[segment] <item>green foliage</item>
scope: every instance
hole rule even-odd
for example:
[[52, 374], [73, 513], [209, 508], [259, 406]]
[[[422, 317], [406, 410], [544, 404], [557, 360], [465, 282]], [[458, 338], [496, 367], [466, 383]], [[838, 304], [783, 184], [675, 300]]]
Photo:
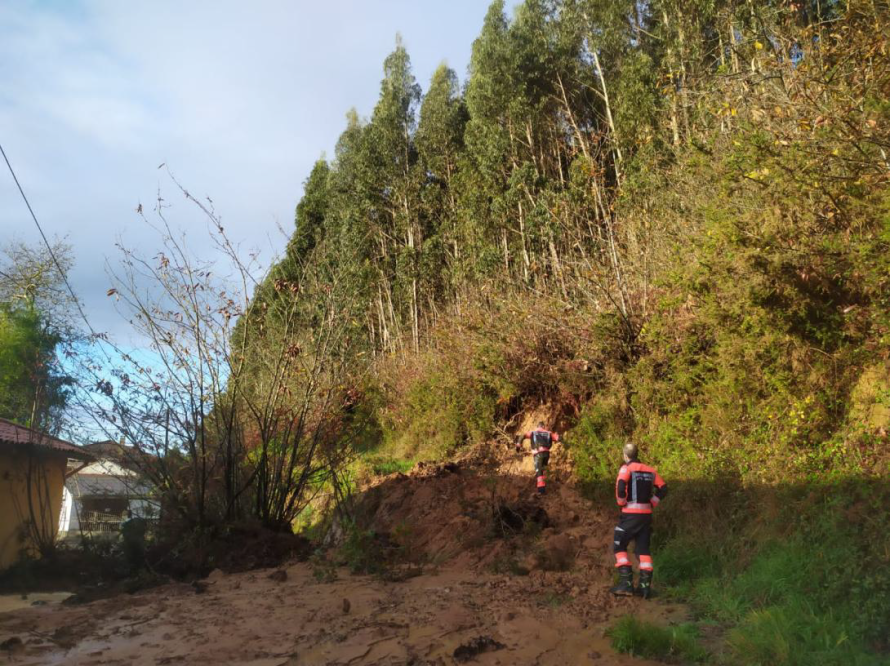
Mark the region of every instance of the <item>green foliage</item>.
[[[340, 562], [349, 568], [353, 574], [368, 574], [398, 579], [400, 573], [393, 568], [410, 561], [411, 553], [410, 547], [411, 529], [404, 525], [399, 525], [389, 534], [383, 533], [361, 527], [358, 522], [350, 520], [344, 523], [345, 538], [339, 547], [337, 552]], [[400, 575], [407, 575], [407, 570]]]
[[338, 577], [335, 563], [327, 558], [325, 552], [319, 549], [313, 552], [309, 559], [309, 563], [312, 568], [313, 577], [317, 583], [331, 583], [336, 581]]
[[573, 442], [572, 453], [576, 473], [591, 492], [597, 487], [604, 488], [607, 496], [611, 495], [611, 485], [617, 469], [621, 465], [620, 451], [626, 437], [621, 427], [622, 419], [616, 413], [616, 406], [609, 403], [607, 397], [593, 400], [587, 405], [567, 437]]
[[339, 548], [338, 554], [342, 561], [353, 574], [372, 574], [379, 575], [385, 572], [386, 566], [386, 560], [382, 543], [376, 531], [361, 528], [352, 521], [344, 525], [346, 538]]
[[56, 356], [56, 350], [61, 338], [49, 329], [40, 313], [32, 307], [16, 308], [0, 305], [0, 416], [40, 429], [48, 427], [57, 421], [67, 402], [71, 379], [60, 370]]
[[807, 603], [796, 600], [794, 602], [753, 611], [746, 615], [738, 627], [730, 632], [727, 642], [736, 664], [767, 665], [861, 665], [886, 663], [882, 658], [864, 653], [861, 649], [851, 643], [843, 623], [838, 623], [831, 611], [815, 613]]
[[384, 476], [396, 473], [406, 473], [414, 466], [414, 462], [410, 460], [406, 460], [384, 457], [386, 456], [367, 456], [364, 461], [370, 468], [371, 473], [377, 476]]
[[713, 578], [722, 570], [720, 554], [713, 539], [701, 539], [698, 534], [685, 532], [664, 544], [656, 541], [658, 565], [658, 582], [687, 593], [691, 586], [703, 578]]
[[297, 261], [304, 260], [307, 256], [320, 242], [327, 231], [326, 223], [330, 198], [328, 190], [330, 174], [330, 166], [323, 160], [318, 160], [304, 185], [304, 193], [296, 209], [295, 231], [288, 248], [288, 258]]
[[448, 372], [421, 374], [401, 397], [402, 403], [389, 408], [384, 419], [384, 442], [387, 449], [400, 456], [425, 460], [439, 460], [447, 457], [467, 441], [483, 439], [493, 431], [495, 399], [490, 390], [479, 393], [467, 391], [467, 386], [461, 383], [461, 377]]
[[632, 614], [621, 618], [608, 632], [613, 646], [617, 651], [641, 657], [661, 660], [670, 663], [701, 663], [708, 660], [708, 654], [697, 642], [697, 631], [694, 625], [688, 624], [669, 627], [663, 627], [641, 620]]
[[[806, 489], [805, 501], [796, 503], [801, 489], [781, 489], [762, 495], [752, 507], [723, 522], [719, 531], [709, 531], [706, 513], [702, 513], [665, 546], [656, 544], [658, 579], [674, 593], [689, 599], [699, 612], [732, 628], [726, 637], [733, 664], [803, 664], [882, 663], [869, 647], [886, 645], [886, 629], [890, 624], [890, 579], [883, 552], [890, 542], [880, 526], [886, 519], [886, 490], [876, 483], [862, 480], [837, 484], [820, 484]], [[774, 505], [781, 508], [773, 515], [769, 508]]]

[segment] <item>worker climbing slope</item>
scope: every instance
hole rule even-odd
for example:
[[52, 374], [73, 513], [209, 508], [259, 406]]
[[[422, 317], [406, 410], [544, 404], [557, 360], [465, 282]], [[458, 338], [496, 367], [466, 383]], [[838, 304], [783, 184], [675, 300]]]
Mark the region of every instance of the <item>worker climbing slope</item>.
[[560, 440], [558, 433], [546, 430], [542, 421], [535, 430], [522, 434], [517, 435], [515, 444], [516, 452], [520, 451], [523, 443], [527, 439], [531, 441], [532, 451], [534, 458], [536, 485], [538, 493], [544, 494], [546, 490], [546, 468], [549, 462], [551, 446]]
[[[621, 511], [621, 518], [614, 532], [614, 550], [619, 577], [618, 584], [610, 589], [612, 593], [619, 596], [628, 596], [636, 593], [646, 598], [650, 597], [653, 572], [653, 565], [650, 549], [652, 510], [666, 496], [667, 486], [655, 468], [643, 464], [638, 461], [638, 452], [635, 443], [626, 443], [623, 448], [624, 465], [620, 468], [616, 483], [616, 499]], [[633, 583], [633, 570], [627, 551], [630, 541], [635, 541], [635, 553], [639, 561], [640, 576], [639, 587], [635, 589]]]

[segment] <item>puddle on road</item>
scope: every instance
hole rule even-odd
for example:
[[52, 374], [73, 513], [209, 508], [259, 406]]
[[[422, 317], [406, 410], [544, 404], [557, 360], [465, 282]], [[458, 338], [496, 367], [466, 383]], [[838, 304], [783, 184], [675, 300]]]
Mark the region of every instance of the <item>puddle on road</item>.
[[4, 613], [29, 608], [33, 606], [57, 605], [73, 595], [69, 592], [54, 592], [52, 593], [30, 593], [24, 599], [21, 594], [9, 595], [0, 595], [0, 613]]

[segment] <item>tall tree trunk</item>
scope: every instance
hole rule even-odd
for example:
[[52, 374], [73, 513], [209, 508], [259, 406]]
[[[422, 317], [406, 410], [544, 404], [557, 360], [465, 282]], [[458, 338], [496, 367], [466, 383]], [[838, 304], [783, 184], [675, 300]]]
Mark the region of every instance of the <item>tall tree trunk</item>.
[[[680, 143], [679, 130], [677, 92], [677, 77], [674, 67], [674, 56], [672, 47], [668, 45], [666, 50], [670, 85], [670, 98], [671, 110], [670, 119], [672, 135], [672, 144], [677, 147]], [[663, 9], [662, 13], [666, 36], [666, 40], [670, 41], [670, 23], [669, 16], [666, 9]]]
[[729, 26], [730, 44], [730, 52], [733, 74], [739, 74], [739, 64], [737, 50], [738, 42], [734, 25], [732, 14], [730, 14], [728, 26]]
[[524, 212], [522, 202], [518, 202], [520, 234], [523, 259], [523, 276], [525, 281], [528, 282], [530, 278], [530, 258], [527, 246], [524, 219]]
[[553, 236], [551, 232], [548, 240], [549, 248], [554, 271], [557, 277], [564, 299], [568, 300], [568, 294], [563, 273], [561, 264], [557, 250], [553, 240]]
[[679, 47], [680, 91], [682, 102], [681, 108], [684, 126], [685, 135], [687, 142], [691, 134], [690, 130], [689, 111], [688, 86], [688, 81], [686, 65], [687, 56], [686, 55], [685, 33], [682, 23], [682, 17], [677, 20]]
[[387, 351], [390, 343], [390, 336], [386, 320], [386, 315], [383, 302], [382, 288], [378, 285], [377, 310], [381, 335], [381, 346], [383, 351]]
[[563, 82], [561, 76], [557, 73], [557, 82], [560, 90], [563, 103], [566, 113], [574, 132], [576, 138], [583, 154], [585, 158], [590, 159], [590, 153], [588, 149], [587, 142], [583, 136], [578, 125], [574, 114], [569, 103]]
[[593, 56], [596, 69], [602, 88], [602, 95], [605, 105], [607, 120], [611, 133], [612, 144], [614, 155], [616, 182], [620, 188], [621, 182], [621, 168], [622, 156], [617, 133], [612, 113], [606, 82], [597, 52], [593, 48]]

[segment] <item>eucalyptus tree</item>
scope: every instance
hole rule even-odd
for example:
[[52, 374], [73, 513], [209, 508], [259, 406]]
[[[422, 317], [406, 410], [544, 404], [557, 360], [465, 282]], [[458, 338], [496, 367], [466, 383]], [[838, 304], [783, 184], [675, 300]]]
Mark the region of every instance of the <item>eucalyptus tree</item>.
[[414, 143], [417, 110], [421, 99], [421, 89], [412, 72], [410, 58], [398, 35], [395, 49], [384, 61], [384, 77], [381, 83], [381, 92], [368, 127], [368, 141], [366, 146], [375, 169], [374, 195], [375, 213], [380, 220], [381, 276], [382, 288], [391, 294], [390, 298], [396, 300], [399, 316], [407, 316], [410, 326], [413, 348], [418, 349], [420, 330], [420, 308], [418, 288], [420, 258], [423, 236], [419, 219], [420, 175], [416, 168], [417, 152]]
[[430, 300], [447, 298], [456, 275], [463, 273], [461, 266], [472, 259], [463, 246], [458, 219], [458, 172], [464, 147], [464, 133], [467, 120], [467, 110], [461, 95], [457, 74], [443, 63], [434, 72], [429, 88], [420, 107], [418, 127], [415, 137], [423, 186], [422, 193], [422, 210], [425, 241], [422, 261], [423, 282], [433, 291], [428, 296]]
[[331, 169], [326, 160], [320, 159], [315, 164], [308, 178], [304, 184], [304, 193], [296, 208], [295, 223], [295, 230], [290, 242], [288, 251], [298, 258], [305, 258], [321, 241], [327, 233], [327, 215], [330, 204], [329, 189], [329, 184]]

